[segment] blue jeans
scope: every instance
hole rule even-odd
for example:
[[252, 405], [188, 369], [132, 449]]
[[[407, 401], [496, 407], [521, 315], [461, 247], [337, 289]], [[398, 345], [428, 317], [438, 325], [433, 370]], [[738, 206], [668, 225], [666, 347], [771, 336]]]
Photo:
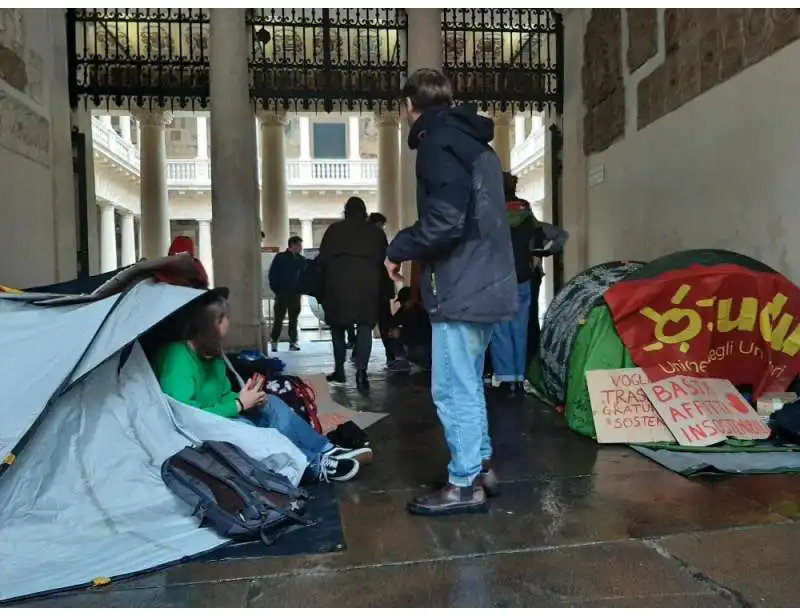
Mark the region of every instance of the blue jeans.
[[503, 382], [521, 382], [525, 380], [526, 369], [528, 324], [529, 324], [531, 297], [531, 285], [529, 281], [518, 285], [519, 310], [512, 321], [499, 323], [494, 325], [490, 348], [493, 369], [496, 380]]
[[334, 447], [325, 436], [318, 433], [306, 422], [301, 418], [282, 400], [276, 396], [268, 394], [266, 403], [259, 409], [258, 417], [240, 417], [239, 420], [248, 422], [258, 427], [275, 429], [291, 441], [306, 457], [313, 470], [318, 471], [321, 455]]
[[485, 353], [491, 336], [492, 324], [459, 322], [441, 322], [432, 324], [432, 395], [451, 455], [451, 460], [448, 466], [449, 480], [453, 486], [470, 487], [481, 470], [482, 462], [491, 458], [492, 454], [482, 376]]

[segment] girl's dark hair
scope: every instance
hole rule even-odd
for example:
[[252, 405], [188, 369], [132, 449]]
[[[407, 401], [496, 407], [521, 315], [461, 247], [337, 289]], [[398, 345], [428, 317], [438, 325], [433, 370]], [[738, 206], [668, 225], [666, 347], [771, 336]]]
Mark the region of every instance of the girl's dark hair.
[[215, 295], [198, 304], [189, 315], [185, 339], [192, 342], [198, 355], [202, 357], [219, 357], [222, 353], [222, 341], [219, 331], [219, 323], [229, 312], [228, 300], [220, 295]]

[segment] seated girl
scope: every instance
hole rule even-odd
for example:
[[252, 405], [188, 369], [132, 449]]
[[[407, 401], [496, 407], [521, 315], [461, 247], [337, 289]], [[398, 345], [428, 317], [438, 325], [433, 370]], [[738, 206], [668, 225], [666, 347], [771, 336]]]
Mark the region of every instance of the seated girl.
[[182, 341], [169, 343], [158, 351], [154, 364], [155, 372], [164, 393], [181, 402], [220, 416], [275, 429], [292, 441], [308, 459], [312, 470], [320, 480], [346, 481], [356, 476], [361, 462], [371, 461], [372, 451], [368, 448], [348, 450], [334, 446], [325, 436], [318, 433], [279, 398], [263, 392], [263, 378], [251, 378], [238, 394], [232, 390], [222, 355], [222, 342], [229, 328], [227, 289], [217, 289], [200, 298], [188, 317], [188, 326]]

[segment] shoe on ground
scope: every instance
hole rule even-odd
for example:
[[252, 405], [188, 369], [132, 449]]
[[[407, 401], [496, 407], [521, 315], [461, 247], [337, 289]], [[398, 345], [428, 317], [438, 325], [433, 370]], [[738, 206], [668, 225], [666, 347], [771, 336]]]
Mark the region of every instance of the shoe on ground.
[[366, 370], [359, 370], [356, 375], [356, 386], [359, 391], [368, 391], [370, 387]]
[[333, 383], [338, 383], [343, 384], [347, 381], [343, 370], [339, 369], [331, 373], [326, 376], [326, 381]]
[[488, 511], [488, 503], [485, 491], [480, 481], [476, 480], [471, 487], [459, 487], [448, 483], [442, 489], [420, 497], [415, 498], [408, 503], [407, 507], [410, 514], [432, 517], [439, 516], [474, 513], [482, 513]]
[[357, 448], [355, 449], [348, 449], [340, 447], [336, 447], [328, 454], [338, 459], [354, 459], [358, 461], [361, 466], [372, 463], [374, 458], [373, 450], [367, 446]]
[[300, 348], [298, 344], [296, 343], [291, 343], [289, 346], [289, 350], [292, 351], [300, 351]]
[[274, 353], [278, 352], [278, 343], [276, 342], [272, 342], [271, 345], [271, 351]]
[[[490, 461], [484, 461], [478, 479], [483, 487], [487, 497], [492, 498], [500, 496], [501, 491], [499, 478]], [[432, 483], [435, 490], [440, 490], [448, 483], [445, 481], [437, 481]]]
[[397, 373], [406, 372], [410, 372], [411, 366], [408, 360], [402, 359], [396, 359], [388, 362], [386, 366], [387, 371]]
[[360, 467], [358, 460], [350, 458], [335, 457], [332, 451], [322, 455], [318, 476], [320, 481], [328, 482], [335, 481], [342, 482], [347, 481], [353, 478], [358, 474]]

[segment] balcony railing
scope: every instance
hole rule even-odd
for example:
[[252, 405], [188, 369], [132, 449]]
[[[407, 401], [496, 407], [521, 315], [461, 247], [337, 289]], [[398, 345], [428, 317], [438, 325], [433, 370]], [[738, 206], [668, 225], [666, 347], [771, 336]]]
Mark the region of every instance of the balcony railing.
[[125, 168], [129, 171], [138, 175], [140, 167], [140, 158], [137, 146], [122, 138], [118, 134], [113, 128], [106, 125], [98, 119], [92, 118], [92, 138], [94, 148], [103, 153], [111, 159]]
[[511, 170], [513, 174], [518, 174], [529, 166], [534, 164], [544, 157], [545, 151], [546, 134], [544, 126], [540, 126], [530, 133], [526, 139], [520, 144], [512, 149], [511, 158]]

